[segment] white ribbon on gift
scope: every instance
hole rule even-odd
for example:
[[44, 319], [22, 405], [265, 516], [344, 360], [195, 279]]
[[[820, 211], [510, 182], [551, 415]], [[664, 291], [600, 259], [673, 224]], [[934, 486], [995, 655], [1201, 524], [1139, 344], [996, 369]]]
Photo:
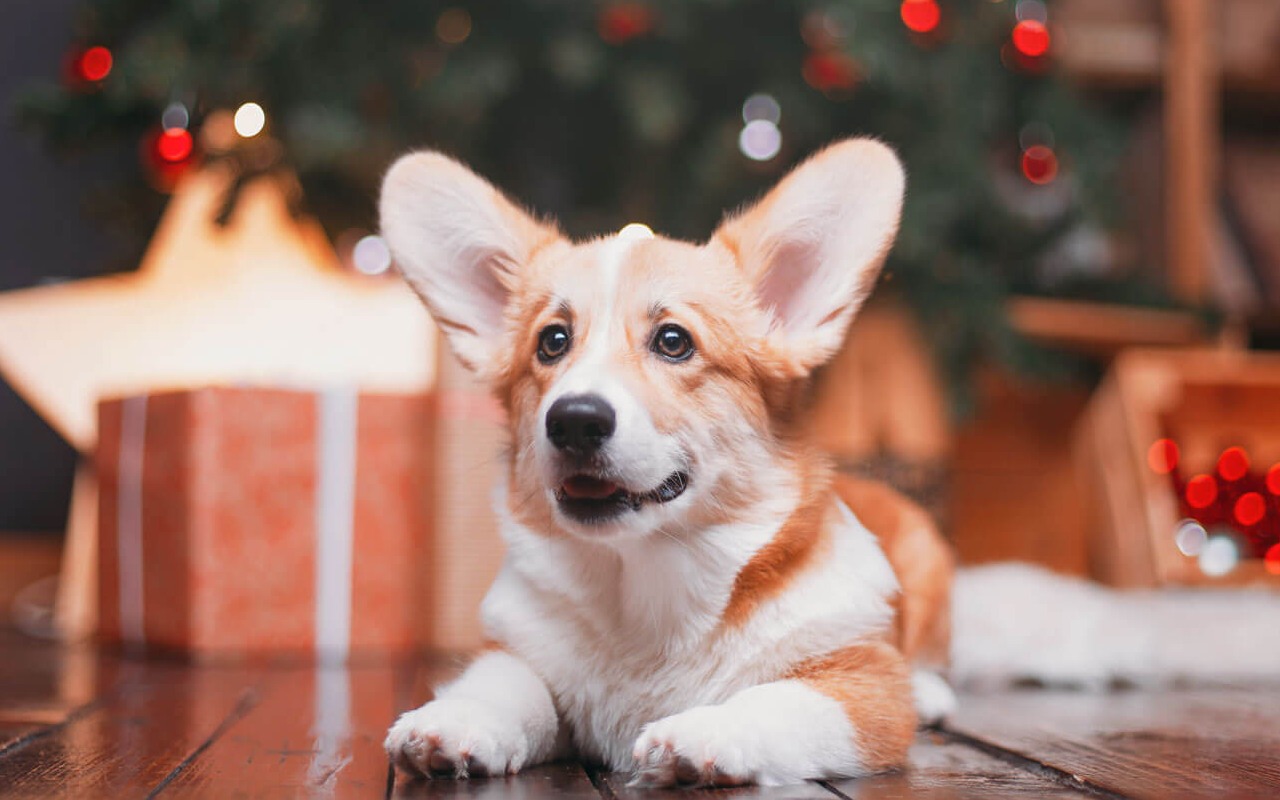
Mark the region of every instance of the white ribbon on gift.
[[[347, 657], [350, 644], [358, 404], [358, 391], [352, 387], [326, 389], [317, 394], [315, 531], [316, 535], [314, 627], [315, 651], [321, 659], [340, 661]], [[125, 643], [145, 645], [143, 569], [143, 484], [147, 395], [124, 398], [121, 405], [121, 440], [118, 462], [117, 521], [118, 599], [121, 638]]]
[[324, 659], [345, 660], [349, 650], [351, 624], [358, 404], [358, 393], [353, 387], [325, 389], [318, 395], [317, 418], [317, 473], [315, 515], [316, 544], [315, 603], [315, 643], [317, 655]]
[[121, 403], [121, 426], [120, 445], [117, 462], [118, 480], [116, 523], [117, 527], [118, 611], [121, 640], [126, 643], [140, 645], [145, 644], [142, 518], [143, 481], [147, 395], [125, 398]]

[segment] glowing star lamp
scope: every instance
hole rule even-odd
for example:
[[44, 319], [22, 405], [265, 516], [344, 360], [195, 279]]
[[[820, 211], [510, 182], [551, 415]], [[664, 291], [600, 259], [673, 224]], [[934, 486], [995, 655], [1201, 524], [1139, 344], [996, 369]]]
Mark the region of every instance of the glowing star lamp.
[[0, 371], [53, 427], [84, 454], [92, 451], [96, 441], [96, 404], [99, 397], [228, 383], [311, 387], [348, 384], [370, 391], [421, 391], [433, 377], [433, 328], [422, 306], [402, 282], [374, 280], [343, 271], [317, 223], [295, 219], [287, 212], [283, 189], [275, 179], [263, 178], [244, 187], [229, 224], [221, 229], [213, 222], [230, 181], [228, 174], [209, 170], [190, 175], [177, 189], [138, 272], [0, 294]]
[[[279, 178], [260, 178], [244, 187], [228, 225], [220, 227], [214, 222], [232, 178], [227, 171], [212, 169], [192, 173], [178, 184], [138, 272], [0, 293], [0, 373], [66, 439], [86, 456], [96, 447], [96, 403], [103, 397], [224, 384], [255, 384], [307, 388], [342, 385], [369, 391], [409, 392], [426, 390], [434, 378], [434, 328], [418, 300], [402, 282], [375, 280], [344, 271], [316, 222], [296, 219], [287, 211], [284, 186]], [[87, 551], [82, 533], [70, 531], [67, 553]], [[79, 478], [75, 497], [93, 498], [94, 494]], [[71, 520], [92, 520], [95, 515], [73, 507]], [[66, 566], [78, 583], [86, 568]]]

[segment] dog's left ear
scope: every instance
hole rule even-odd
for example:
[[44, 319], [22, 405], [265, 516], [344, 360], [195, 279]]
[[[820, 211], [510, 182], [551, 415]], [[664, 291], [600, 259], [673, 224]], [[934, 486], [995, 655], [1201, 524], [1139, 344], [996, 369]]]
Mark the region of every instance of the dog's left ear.
[[755, 289], [760, 304], [774, 316], [776, 331], [797, 363], [809, 370], [835, 354], [854, 315], [871, 290], [897, 231], [906, 180], [901, 164], [891, 148], [871, 139], [855, 139], [831, 145], [796, 168], [755, 205], [725, 222], [714, 236], [734, 253]]

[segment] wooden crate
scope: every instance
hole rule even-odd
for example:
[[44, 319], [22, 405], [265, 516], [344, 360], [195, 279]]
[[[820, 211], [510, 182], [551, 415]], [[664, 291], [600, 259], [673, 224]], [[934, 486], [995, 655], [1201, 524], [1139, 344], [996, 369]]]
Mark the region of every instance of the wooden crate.
[[[1234, 585], [1261, 584], [1280, 589], [1280, 575], [1269, 573], [1263, 559], [1242, 556], [1236, 567], [1221, 577], [1206, 575], [1197, 558], [1181, 553], [1174, 536], [1188, 511], [1170, 476], [1154, 472], [1148, 461], [1149, 450], [1158, 439], [1169, 438], [1178, 444], [1181, 474], [1213, 474], [1221, 449], [1236, 444], [1247, 449], [1256, 471], [1280, 462], [1280, 355], [1206, 350], [1133, 350], [1120, 355], [1096, 394], [1076, 431], [1075, 456], [1084, 497], [1091, 513], [1090, 568], [1095, 577], [1110, 584], [1128, 587], [1171, 585]], [[1280, 500], [1264, 491], [1269, 514], [1276, 515]]]

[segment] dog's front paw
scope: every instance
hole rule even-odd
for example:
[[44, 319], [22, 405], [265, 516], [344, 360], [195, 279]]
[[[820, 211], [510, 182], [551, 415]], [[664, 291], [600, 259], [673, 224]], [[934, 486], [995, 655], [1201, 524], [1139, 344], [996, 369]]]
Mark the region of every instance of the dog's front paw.
[[528, 738], [519, 725], [512, 721], [503, 719], [483, 703], [457, 698], [432, 701], [418, 709], [402, 714], [391, 728], [384, 745], [394, 764], [403, 771], [425, 774], [449, 774], [459, 778], [473, 776], [514, 774], [526, 763], [529, 751]]
[[724, 706], [703, 706], [656, 721], [644, 727], [632, 752], [637, 766], [633, 785], [650, 787], [681, 785], [706, 786], [737, 786], [759, 781], [742, 725], [743, 720], [736, 719], [732, 710]]

